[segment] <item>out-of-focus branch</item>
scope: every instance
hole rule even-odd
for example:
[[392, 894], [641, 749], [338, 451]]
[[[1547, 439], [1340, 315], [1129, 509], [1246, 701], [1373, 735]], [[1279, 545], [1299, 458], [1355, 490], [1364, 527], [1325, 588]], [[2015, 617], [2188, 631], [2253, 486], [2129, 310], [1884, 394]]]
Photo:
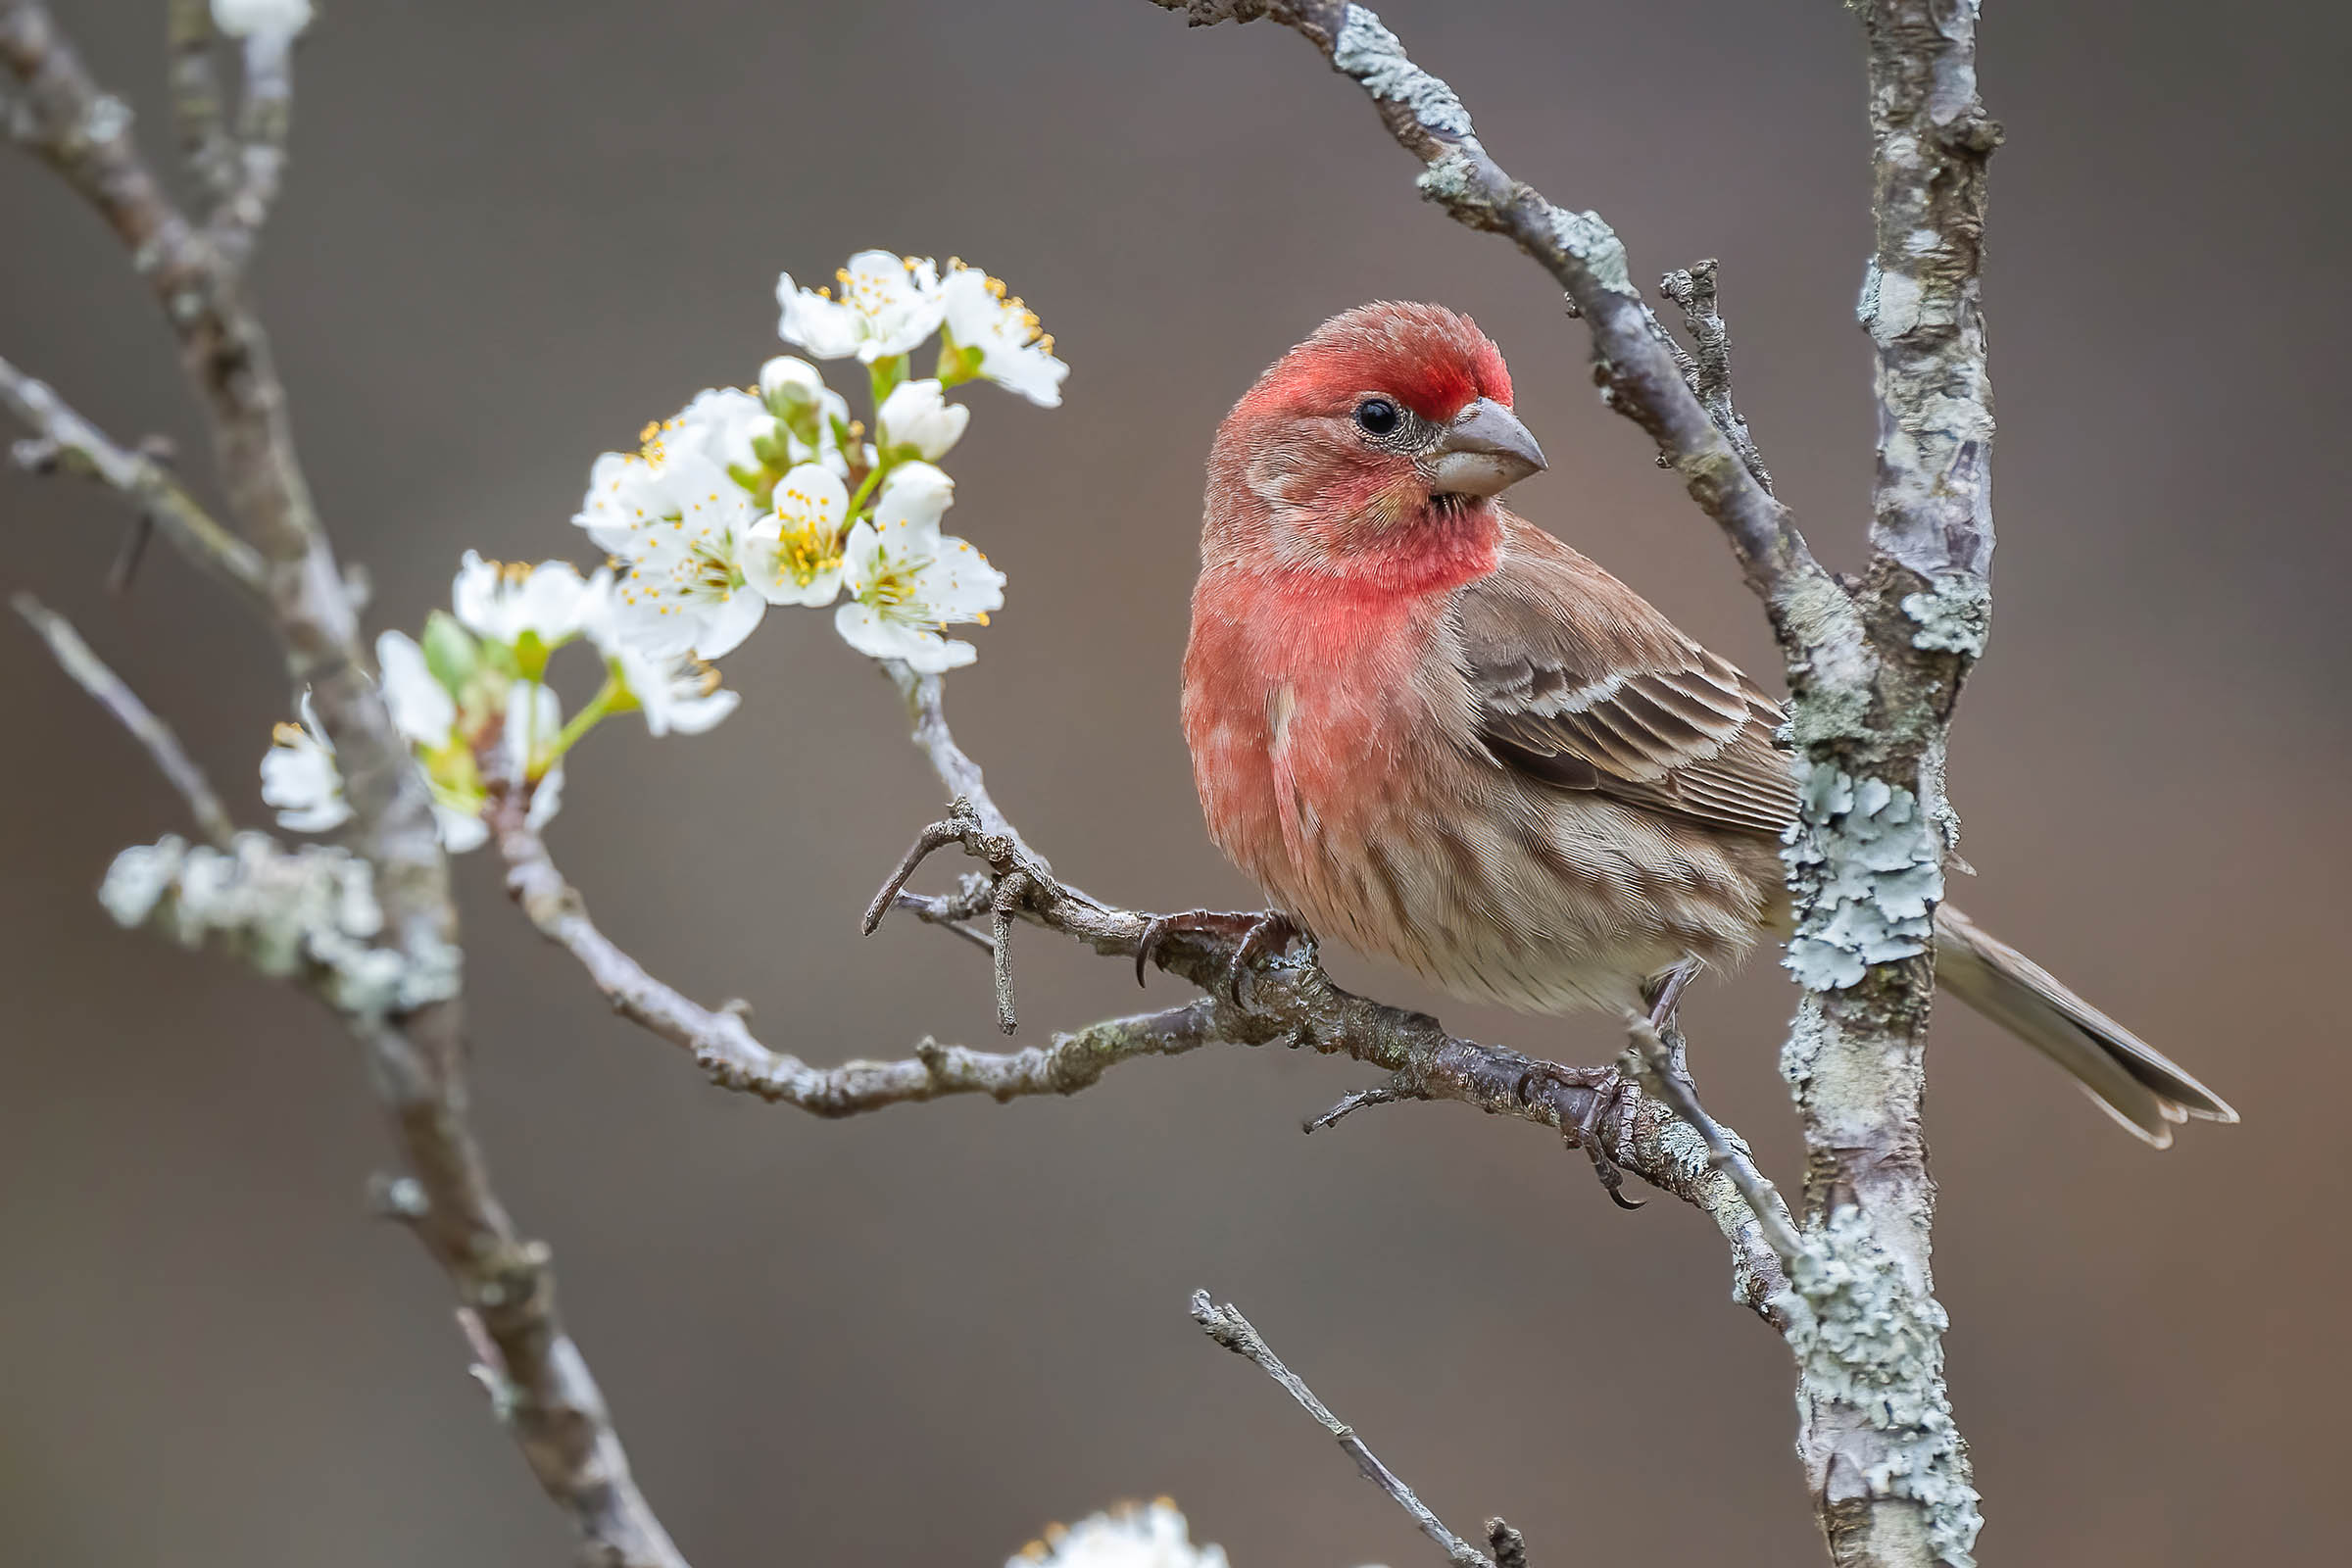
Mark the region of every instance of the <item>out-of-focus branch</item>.
[[63, 669], [144, 747], [160, 771], [181, 796], [200, 830], [215, 846], [226, 848], [235, 835], [234, 823], [198, 765], [189, 757], [172, 729], [89, 647], [65, 616], [44, 607], [30, 592], [12, 595], [12, 607], [44, 641]]
[[[1407, 1485], [1382, 1462], [1348, 1425], [1339, 1420], [1305, 1383], [1280, 1360], [1250, 1322], [1232, 1303], [1216, 1306], [1206, 1291], [1196, 1291], [1191, 1299], [1192, 1316], [1214, 1342], [1252, 1361], [1290, 1395], [1353, 1459], [1362, 1475], [1397, 1504], [1456, 1568], [1496, 1568], [1496, 1561], [1448, 1529]], [[1490, 1535], [1500, 1545], [1506, 1541], [1516, 1545], [1519, 1565], [1525, 1568], [1524, 1544], [1515, 1532], [1497, 1518], [1489, 1522]]]
[[214, 53], [216, 37], [210, 0], [167, 0], [168, 33], [172, 109], [184, 159], [208, 199], [217, 203], [226, 198], [234, 182], [235, 149], [226, 131], [221, 89]]
[[237, 588], [258, 609], [267, 586], [267, 566], [253, 547], [220, 525], [187, 492], [168, 468], [144, 455], [120, 446], [65, 403], [51, 388], [0, 358], [0, 404], [36, 434], [16, 444], [13, 454], [18, 466], [36, 472], [64, 469], [89, 477], [118, 491], [196, 564]]
[[[208, 414], [222, 489], [262, 565], [262, 600], [285, 649], [292, 681], [308, 690], [336, 753], [352, 816], [345, 839], [367, 862], [381, 919], [374, 938], [412, 964], [452, 977], [420, 1004], [381, 1014], [346, 1012], [369, 1056], [370, 1076], [415, 1188], [403, 1212], [497, 1352], [498, 1372], [514, 1395], [498, 1407], [544, 1491], [569, 1513], [595, 1562], [614, 1568], [683, 1568], [683, 1560], [636, 1487], [600, 1391], [557, 1311], [547, 1247], [520, 1234], [497, 1197], [468, 1117], [461, 1006], [454, 976], [458, 918], [426, 785], [364, 661], [356, 608], [311, 500], [265, 331], [242, 296], [234, 258], [172, 205], [132, 141], [128, 107], [97, 85], [38, 0], [0, 0], [0, 76], [15, 80], [9, 129], [85, 198], [119, 236], [181, 344], [183, 366]], [[244, 122], [268, 155], [233, 172], [255, 198], [230, 217], [259, 222], [276, 179], [287, 79], [265, 58], [259, 102]], [[210, 146], [218, 94], [208, 102], [193, 60], [196, 18], [178, 18], [179, 60], [197, 93], [186, 109], [200, 150]], [[239, 257], [251, 246], [248, 233], [229, 248]]]
[[292, 107], [292, 34], [259, 29], [243, 40], [243, 94], [234, 152], [236, 176], [222, 199], [212, 225], [215, 240], [227, 266], [240, 270], [248, 262], [282, 182]]

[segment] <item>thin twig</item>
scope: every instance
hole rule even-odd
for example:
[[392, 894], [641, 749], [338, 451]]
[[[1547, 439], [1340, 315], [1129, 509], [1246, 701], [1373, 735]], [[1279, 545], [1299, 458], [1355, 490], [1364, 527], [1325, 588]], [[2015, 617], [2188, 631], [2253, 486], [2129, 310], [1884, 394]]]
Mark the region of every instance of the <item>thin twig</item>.
[[[508, 867], [508, 890], [545, 938], [569, 952], [618, 1013], [688, 1053], [717, 1085], [832, 1118], [965, 1093], [999, 1099], [1077, 1093], [1119, 1062], [1217, 1046], [1280, 1045], [1349, 1056], [1390, 1073], [1378, 1100], [1455, 1101], [1544, 1126], [1707, 1213], [1732, 1247], [1735, 1298], [1784, 1333], [1788, 1327], [1787, 1280], [1730, 1177], [1711, 1168], [1697, 1133], [1613, 1069], [1566, 1067], [1447, 1034], [1429, 1016], [1368, 1001], [1334, 986], [1317, 965], [1263, 958], [1244, 999], [1232, 994], [1231, 966], [1256, 916], [1234, 916], [1229, 929], [1185, 925], [1170, 930], [1152, 960], [1211, 993], [1178, 1009], [1097, 1023], [1039, 1048], [999, 1054], [923, 1041], [912, 1059], [850, 1062], [825, 1070], [760, 1043], [738, 1012], [704, 1007], [654, 976], [600, 930], [527, 820], [523, 802], [510, 794], [491, 808], [492, 836]], [[928, 854], [956, 843], [1006, 874], [1022, 869], [1032, 882], [1018, 916], [1106, 956], [1133, 956], [1154, 920], [1062, 889], [1012, 836], [986, 831], [968, 799], [959, 797], [949, 818], [926, 829], [894, 872], [872, 908], [911, 907], [942, 924], [993, 906], [993, 891], [981, 878], [979, 899], [931, 900], [896, 891]]]
[[1660, 290], [1680, 309], [1695, 348], [1695, 355], [1683, 357], [1685, 379], [1716, 424], [1730, 440], [1756, 482], [1768, 493], [1773, 492], [1773, 481], [1747, 424], [1734, 404], [1727, 324], [1720, 315], [1717, 290], [1718, 261], [1706, 259], [1663, 275]]
[[243, 40], [243, 99], [239, 115], [234, 184], [222, 201], [213, 225], [215, 242], [227, 266], [238, 270], [247, 266], [282, 181], [291, 115], [293, 35], [273, 29], [257, 29]]
[[210, 0], [168, 0], [170, 77], [174, 118], [185, 162], [210, 201], [218, 202], [226, 198], [232, 186], [235, 152], [224, 123], [222, 94], [214, 51], [216, 35]]
[[[1447, 1528], [1402, 1480], [1378, 1459], [1350, 1427], [1339, 1420], [1305, 1383], [1282, 1362], [1248, 1319], [1231, 1303], [1218, 1307], [1206, 1291], [1196, 1291], [1191, 1299], [1191, 1314], [1213, 1341], [1254, 1362], [1335, 1438], [1365, 1477], [1403, 1509], [1457, 1568], [1496, 1568], [1496, 1562]], [[1491, 1522], [1490, 1531], [1508, 1530], [1498, 1520]]]
[[169, 469], [151, 458], [116, 443], [63, 401], [50, 387], [0, 358], [0, 402], [35, 435], [15, 447], [15, 462], [31, 472], [68, 470], [102, 483], [122, 494], [191, 561], [256, 601], [266, 592], [267, 568], [258, 551], [215, 520], [186, 491]]
[[45, 642], [63, 669], [121, 723], [147, 751], [160, 771], [183, 799], [202, 834], [216, 845], [226, 849], [236, 835], [233, 821], [200, 768], [188, 755], [172, 729], [95, 654], [64, 615], [48, 609], [27, 591], [12, 595], [12, 607]]

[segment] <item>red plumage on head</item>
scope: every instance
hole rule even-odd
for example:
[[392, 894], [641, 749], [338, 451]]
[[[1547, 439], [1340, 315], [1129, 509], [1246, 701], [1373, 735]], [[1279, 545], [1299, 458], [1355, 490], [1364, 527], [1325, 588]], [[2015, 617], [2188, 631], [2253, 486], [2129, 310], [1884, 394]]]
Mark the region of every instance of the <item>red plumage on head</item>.
[[1468, 317], [1435, 305], [1383, 301], [1367, 304], [1331, 318], [1270, 368], [1235, 411], [1237, 416], [1340, 412], [1361, 396], [1377, 393], [1393, 396], [1426, 419], [1443, 423], [1481, 396], [1508, 407], [1513, 399], [1509, 374], [1499, 350]]

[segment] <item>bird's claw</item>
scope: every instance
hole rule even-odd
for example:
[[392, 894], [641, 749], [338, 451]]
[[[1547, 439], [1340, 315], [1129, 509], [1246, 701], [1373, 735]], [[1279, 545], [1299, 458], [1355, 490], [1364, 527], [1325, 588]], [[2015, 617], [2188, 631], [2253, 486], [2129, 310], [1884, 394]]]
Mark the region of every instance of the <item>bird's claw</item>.
[[1242, 1005], [1250, 977], [1261, 957], [1280, 953], [1305, 932], [1290, 914], [1279, 910], [1248, 911], [1218, 911], [1201, 909], [1152, 916], [1147, 924], [1135, 955], [1138, 985], [1146, 984], [1147, 967], [1170, 936], [1180, 933], [1234, 939], [1236, 948], [1226, 967], [1223, 989], [1227, 1000]]

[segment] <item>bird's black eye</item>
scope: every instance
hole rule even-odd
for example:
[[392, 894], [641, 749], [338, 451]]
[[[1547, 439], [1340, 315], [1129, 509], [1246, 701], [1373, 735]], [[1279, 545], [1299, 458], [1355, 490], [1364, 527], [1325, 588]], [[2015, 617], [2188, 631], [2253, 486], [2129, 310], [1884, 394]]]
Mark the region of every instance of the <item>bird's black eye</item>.
[[1374, 436], [1384, 436], [1395, 431], [1400, 422], [1401, 416], [1396, 405], [1388, 400], [1374, 397], [1358, 405], [1354, 412], [1354, 420], [1363, 431]]

